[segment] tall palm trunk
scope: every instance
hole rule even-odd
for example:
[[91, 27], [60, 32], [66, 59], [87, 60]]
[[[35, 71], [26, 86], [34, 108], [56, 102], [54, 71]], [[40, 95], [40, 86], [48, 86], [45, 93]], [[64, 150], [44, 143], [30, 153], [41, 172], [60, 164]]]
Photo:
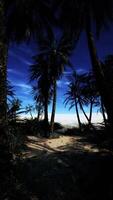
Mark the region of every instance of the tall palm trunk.
[[103, 102], [106, 109], [106, 110], [108, 117], [108, 121], [110, 125], [111, 130], [111, 134], [113, 130], [113, 98], [111, 94], [111, 92], [108, 86], [106, 81], [105, 80], [104, 75], [101, 64], [98, 58], [96, 50], [94, 43], [94, 40], [93, 35], [91, 31], [91, 27], [90, 18], [88, 15], [87, 18], [86, 31], [87, 37], [89, 50], [92, 64], [93, 72], [95, 76], [96, 80], [97, 87], [101, 96]]
[[90, 105], [89, 120], [89, 124], [91, 124], [92, 118], [93, 105], [93, 100], [91, 100]]
[[6, 36], [5, 18], [4, 10], [3, 1], [1, 2], [0, 0], [0, 146], [4, 146], [5, 150], [7, 149], [7, 154], [9, 151], [10, 146], [9, 141], [8, 126], [7, 109], [7, 58], [8, 50], [7, 46], [8, 44]]
[[41, 103], [40, 101], [38, 106], [37, 113], [37, 119], [39, 123], [41, 112]]
[[[45, 97], [44, 111], [44, 133], [45, 137], [48, 137], [49, 132], [49, 128], [48, 115], [48, 93]], [[47, 89], [47, 91], [48, 91], [48, 90]]]
[[8, 190], [12, 183], [11, 177], [12, 171], [12, 164], [11, 166], [12, 155], [10, 152], [10, 145], [8, 128], [7, 109], [7, 41], [6, 36], [5, 19], [4, 12], [3, 1], [0, 1], [0, 188], [0, 195], [1, 199], [6, 197], [7, 196]]
[[83, 108], [82, 104], [79, 100], [79, 104], [82, 111], [84, 115], [88, 122], [89, 124], [89, 119]]
[[106, 128], [107, 126], [107, 122], [105, 114], [105, 110], [104, 105], [102, 101], [102, 98], [101, 101], [101, 107], [102, 111], [103, 121], [105, 125]]
[[[5, 25], [4, 12], [2, 2], [0, 2], [0, 127], [2, 127], [4, 131], [2, 132], [6, 131], [4, 129], [6, 128], [7, 122], [7, 64], [6, 66], [7, 62], [7, 45], [6, 38]], [[0, 130], [0, 134], [2, 133]]]
[[51, 122], [51, 132], [53, 132], [54, 128], [54, 123], [55, 115], [56, 107], [56, 103], [57, 89], [56, 81], [54, 78], [54, 82], [53, 85], [54, 83], [53, 88], [53, 102], [52, 109]]
[[87, 121], [88, 121], [89, 127], [92, 127], [95, 131], [95, 129], [91, 122], [91, 119], [89, 118], [88, 117], [84, 110], [82, 105], [80, 101], [79, 100], [79, 104], [82, 111]]
[[77, 117], [79, 128], [81, 131], [81, 123], [79, 114], [77, 101], [75, 99], [75, 106]]

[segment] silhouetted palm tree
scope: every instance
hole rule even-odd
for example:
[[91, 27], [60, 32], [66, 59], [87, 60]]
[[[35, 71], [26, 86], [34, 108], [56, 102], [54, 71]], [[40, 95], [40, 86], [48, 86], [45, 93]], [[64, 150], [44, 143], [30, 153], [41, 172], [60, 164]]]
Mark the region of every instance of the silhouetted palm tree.
[[[108, 55], [104, 60], [104, 62], [102, 64], [103, 71], [106, 83], [107, 83], [108, 87], [108, 92], [110, 92], [110, 95], [109, 93], [111, 100], [111, 105], [109, 105], [109, 110], [111, 106], [111, 114], [112, 114], [113, 98], [113, 55]], [[105, 114], [107, 111], [102, 98], [101, 97], [101, 102], [103, 114], [103, 118], [106, 125], [107, 123], [107, 122]], [[108, 116], [108, 123], [109, 121], [109, 114]], [[109, 96], [108, 97], [109, 99]]]
[[11, 102], [10, 101], [10, 98], [14, 98], [15, 94], [14, 87], [12, 86], [10, 81], [7, 81], [7, 101]]
[[32, 111], [33, 113], [34, 109], [33, 105], [29, 104], [26, 106], [26, 112], [29, 113], [30, 113], [31, 120], [33, 120], [33, 116]]
[[[77, 109], [78, 105], [79, 107], [82, 111], [84, 115], [90, 126], [94, 128], [92, 125], [91, 121], [92, 115], [92, 109], [95, 104], [96, 107], [99, 103], [98, 102], [98, 92], [97, 92], [94, 78], [91, 73], [88, 73], [78, 74], [74, 72], [71, 77], [70, 76], [68, 90], [66, 94], [67, 98], [65, 100], [65, 104], [69, 103], [71, 104], [70, 108], [71, 108], [77, 104], [76, 107], [76, 111], [79, 125], [79, 127], [81, 127], [80, 118], [78, 112], [78, 107]], [[89, 118], [88, 115], [86, 113], [84, 109], [84, 106], [88, 106], [90, 107]]]
[[36, 85], [32, 87], [32, 93], [35, 103], [35, 109], [37, 113], [37, 119], [39, 123], [39, 121], [41, 116], [42, 116], [44, 108], [44, 96], [43, 98], [42, 94], [39, 93], [39, 89], [37, 85]]
[[89, 113], [89, 119], [88, 121], [90, 126], [92, 117], [93, 106], [99, 106], [99, 98], [100, 96], [98, 91], [96, 87], [96, 83], [94, 77], [92, 73], [85, 73], [81, 81], [81, 78], [80, 80], [82, 83], [81, 93], [82, 97], [86, 99], [86, 101], [90, 108]]
[[103, 1], [103, 0], [98, 1], [94, 0], [87, 1], [81, 0], [82, 1], [77, 0], [73, 1], [73, 0], [70, 1], [66, 0], [60, 1], [60, 2], [56, 0], [58, 5], [57, 13], [59, 10], [60, 20], [65, 28], [66, 31], [71, 30], [72, 30], [76, 33], [76, 37], [78, 36], [78, 32], [80, 35], [80, 32], [84, 30], [86, 31], [89, 50], [94, 74], [96, 79], [96, 83], [100, 94], [108, 115], [108, 120], [112, 128], [113, 126], [113, 103], [111, 96], [111, 92], [107, 83], [104, 76], [102, 67], [101, 63], [98, 58], [95, 46], [93, 33], [94, 27], [94, 22], [96, 26], [96, 30], [97, 34], [99, 34], [102, 28], [106, 26], [109, 22], [113, 21], [113, 1], [111, 0], [107, 0]]
[[33, 38], [34, 35], [35, 39], [42, 34], [44, 30], [49, 31], [50, 31], [50, 25], [49, 27], [51, 13], [49, 7], [48, 0], [47, 2], [43, 1], [32, 0], [34, 1], [26, 0], [20, 0], [22, 1], [16, 0], [8, 0], [10, 1], [4, 0], [5, 1], [0, 0], [0, 28], [1, 29], [0, 36], [0, 53], [1, 57], [0, 62], [0, 77], [1, 83], [0, 88], [0, 109], [0, 118], [4, 123], [0, 123], [3, 124], [5, 123], [7, 116], [6, 107], [6, 81], [7, 77], [6, 68], [7, 63], [8, 47], [9, 43], [11, 40], [16, 41], [24, 41]]
[[62, 76], [66, 65], [70, 65], [69, 58], [70, 55], [72, 51], [73, 47], [72, 39], [65, 37], [64, 36], [59, 39], [60, 38], [55, 39], [54, 33], [53, 36], [54, 37], [48, 38], [47, 37], [40, 41], [40, 51], [42, 52], [41, 54], [46, 57], [49, 67], [50, 71], [49, 72], [50, 74], [51, 84], [53, 88], [53, 102], [52, 106], [51, 123], [51, 132], [53, 132], [54, 126], [54, 121], [56, 108], [57, 90], [57, 80], [59, 80]]
[[45, 131], [45, 136], [47, 136], [49, 131], [48, 114], [48, 105], [50, 100], [51, 94], [51, 84], [50, 75], [49, 71], [50, 69], [48, 65], [48, 63], [43, 55], [39, 55], [35, 57], [35, 64], [32, 65], [30, 69], [30, 80], [33, 81], [35, 80], [36, 82], [37, 87], [38, 91], [38, 95], [39, 93], [42, 97], [43, 96], [44, 112]]
[[[46, 4], [44, 0], [40, 1], [36, 0], [30, 1], [32, 0], [0, 0], [0, 158], [4, 160], [2, 163], [7, 166], [11, 166], [8, 162], [12, 159], [10, 155], [9, 156], [10, 148], [10, 138], [9, 140], [11, 134], [9, 134], [8, 128], [7, 107], [7, 65], [8, 47], [11, 40], [16, 41], [22, 41], [30, 39], [30, 38], [36, 34], [36, 36], [38, 35], [38, 31], [43, 29], [44, 31], [45, 26], [48, 30], [49, 28], [48, 18], [47, 15], [50, 16], [50, 11], [49, 13], [47, 8], [48, 6], [46, 1]], [[4, 187], [6, 191], [3, 192], [6, 194], [7, 188]], [[6, 171], [11, 171], [8, 169], [6, 169]], [[44, 26], [42, 25], [43, 23], [41, 22], [44, 22]], [[2, 183], [5, 180], [1, 180]]]
[[[6, 99], [7, 93], [7, 64], [8, 48], [10, 41], [14, 41], [19, 42], [32, 39], [34, 37], [40, 36], [42, 34], [40, 33], [45, 34], [45, 30], [50, 30], [49, 24], [48, 20], [49, 21], [51, 13], [49, 10], [49, 4], [43, 0], [42, 1], [34, 0], [33, 1], [29, 0], [8, 0], [10, 1], [5, 0], [1, 0], [0, 3], [0, 131], [1, 135], [3, 132], [3, 137], [7, 138], [8, 134], [8, 128], [7, 123], [8, 125], [7, 114], [7, 97]], [[6, 141], [7, 145], [9, 144]], [[7, 140], [9, 139], [5, 139], [5, 141]]]
[[77, 116], [78, 124], [81, 131], [81, 123], [79, 113], [79, 106], [78, 108], [80, 100], [79, 97], [80, 99], [80, 91], [78, 85], [79, 83], [77, 79], [77, 74], [74, 72], [70, 79], [70, 83], [69, 83], [67, 92], [65, 94], [66, 97], [64, 102], [65, 106], [68, 104], [70, 104], [69, 110], [73, 108], [74, 106], [76, 111]]
[[14, 98], [13, 98], [11, 102], [10, 101], [7, 113], [9, 121], [13, 121], [16, 122], [16, 120], [18, 117], [18, 115], [23, 113], [22, 109], [21, 111], [22, 107], [21, 109], [21, 104], [22, 102], [17, 98], [18, 99]]

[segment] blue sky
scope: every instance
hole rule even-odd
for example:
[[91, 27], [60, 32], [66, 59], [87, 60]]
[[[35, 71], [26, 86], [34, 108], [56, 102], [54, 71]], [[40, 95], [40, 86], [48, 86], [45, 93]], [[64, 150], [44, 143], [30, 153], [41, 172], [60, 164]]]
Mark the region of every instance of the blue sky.
[[[11, 44], [9, 49], [8, 64], [8, 78], [11, 82], [14, 87], [17, 97], [22, 100], [24, 106], [28, 105], [26, 104], [31, 104], [33, 103], [33, 99], [31, 93], [31, 86], [29, 82], [29, 65], [33, 64], [32, 56], [36, 54], [38, 51], [37, 45], [33, 42], [29, 44], [27, 44], [23, 43], [18, 45], [16, 44]], [[86, 38], [85, 34], [84, 32], [81, 36], [80, 40], [75, 50], [74, 50], [70, 59], [75, 68], [78, 72], [83, 72], [88, 70], [91, 69], [91, 65], [89, 55]], [[99, 57], [99, 58], [103, 60], [105, 56], [109, 54], [113, 54], [113, 28], [112, 28], [108, 31], [103, 31], [98, 42], [96, 39], [96, 45]], [[57, 113], [69, 113], [68, 108], [69, 107], [65, 108], [63, 104], [64, 98], [64, 94], [66, 91], [68, 81], [66, 77], [70, 73], [70, 69], [68, 68], [67, 67], [67, 72], [64, 73], [64, 77], [60, 80], [58, 81], [57, 108]], [[74, 113], [73, 109], [70, 113]]]

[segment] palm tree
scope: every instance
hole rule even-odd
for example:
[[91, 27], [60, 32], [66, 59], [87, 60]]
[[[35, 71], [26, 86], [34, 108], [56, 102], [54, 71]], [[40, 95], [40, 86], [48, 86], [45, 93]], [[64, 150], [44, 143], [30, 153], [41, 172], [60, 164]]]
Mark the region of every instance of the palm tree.
[[57, 80], [59, 80], [62, 76], [65, 69], [66, 64], [69, 65], [71, 65], [69, 61], [69, 55], [71, 54], [73, 47], [72, 39], [71, 39], [67, 37], [62, 37], [58, 40], [55, 39], [54, 32], [53, 35], [51, 38], [47, 37], [40, 41], [40, 48], [41, 54], [47, 58], [47, 61], [49, 66], [50, 72], [49, 70], [51, 82], [53, 94], [52, 115], [51, 113], [51, 132], [53, 132], [54, 127], [54, 123], [56, 107], [57, 91]]
[[14, 88], [9, 80], [8, 82], [7, 80], [7, 96], [9, 96], [13, 98], [15, 95]]
[[7, 63], [8, 50], [10, 41], [14, 41], [19, 42], [27, 40], [29, 40], [34, 37], [38, 35], [38, 32], [43, 34], [44, 33], [45, 34], [44, 30], [50, 30], [49, 24], [51, 12], [49, 12], [49, 4], [45, 3], [45, 1], [41, 1], [33, 0], [34, 1], [26, 0], [20, 0], [22, 1], [16, 0], [8, 0], [10, 1], [5, 0], [1, 0], [0, 3], [0, 134], [4, 133], [2, 137], [6, 137], [7, 139], [8, 133], [8, 128], [7, 123], [8, 125], [7, 114], [7, 97], [6, 99], [7, 93]]
[[[79, 107], [83, 113], [85, 117], [88, 122], [89, 125], [94, 129], [94, 128], [91, 122], [92, 114], [92, 109], [94, 105], [97, 106], [98, 102], [98, 93], [96, 89], [95, 82], [95, 81], [91, 73], [89, 73], [77, 74], [75, 71], [69, 79], [69, 83], [70, 81], [68, 88], [68, 92], [66, 94], [67, 98], [65, 100], [65, 104], [69, 103], [71, 104], [70, 108], [73, 108], [71, 107], [76, 106], [76, 111], [79, 125], [79, 127], [81, 127], [80, 118], [78, 112], [78, 107], [77, 109], [78, 105]], [[89, 118], [84, 109], [84, 106], [88, 106], [90, 107], [89, 116]]]
[[7, 91], [6, 87], [7, 89], [6, 72], [6, 60], [7, 50], [6, 39], [5, 28], [4, 19], [5, 21], [4, 12], [4, 6], [2, 1], [0, 1], [0, 31], [1, 29], [0, 34], [0, 129], [1, 135], [3, 132], [3, 136], [5, 134], [7, 125], [7, 101], [6, 99]]
[[43, 98], [42, 94], [39, 93], [38, 86], [36, 85], [37, 86], [33, 86], [32, 89], [32, 93], [35, 103], [35, 109], [37, 113], [37, 119], [39, 123], [39, 121], [41, 116], [42, 116], [44, 108], [44, 96]]
[[64, 0], [58, 4], [58, 10], [60, 10], [60, 20], [65, 28], [66, 31], [71, 30], [75, 32], [76, 37], [77, 37], [79, 32], [79, 35], [81, 31], [85, 30], [86, 32], [88, 45], [92, 64], [93, 72], [95, 76], [96, 80], [97, 87], [101, 96], [103, 102], [108, 116], [108, 120], [112, 128], [113, 126], [113, 103], [111, 96], [111, 92], [105, 79], [101, 63], [99, 60], [95, 46], [93, 33], [94, 25], [94, 21], [95, 23], [97, 36], [100, 32], [103, 27], [104, 26], [108, 25], [109, 22], [113, 21], [113, 1], [111, 0], [107, 0], [103, 1], [103, 0], [98, 1], [94, 0], [86, 1], [81, 0], [81, 1], [77, 0], [73, 1]]
[[2, 108], [0, 113], [0, 118], [4, 123], [0, 123], [3, 124], [5, 123], [7, 116], [6, 107], [6, 83], [7, 75], [6, 71], [7, 71], [6, 67], [7, 63], [8, 47], [11, 40], [20, 42], [23, 41], [33, 38], [34, 35], [35, 39], [37, 38], [39, 32], [39, 37], [42, 33], [43, 35], [43, 30], [50, 31], [49, 22], [50, 24], [51, 13], [49, 7], [48, 0], [45, 4], [45, 0], [41, 1], [33, 0], [34, 1], [26, 0], [20, 0], [22, 1], [16, 0], [11, 0], [9, 1], [5, 0], [1, 0], [0, 3], [0, 30], [1, 28], [0, 35], [0, 58], [1, 56], [0, 63], [0, 81], [1, 79], [0, 86], [0, 108]]
[[80, 78], [80, 83], [82, 80], [81, 94], [84, 99], [86, 99], [87, 104], [90, 106], [89, 115], [89, 120], [88, 118], [89, 125], [91, 125], [91, 121], [92, 117], [93, 106], [99, 106], [99, 98], [100, 96], [98, 91], [96, 87], [96, 83], [93, 75], [92, 72], [88, 72], [90, 73], [85, 73], [81, 81], [81, 76], [79, 76]]
[[38, 94], [43, 97], [44, 110], [44, 114], [45, 130], [45, 136], [48, 136], [49, 129], [48, 116], [48, 105], [50, 101], [51, 93], [51, 84], [49, 71], [49, 67], [47, 62], [45, 58], [41, 53], [40, 55], [36, 56], [35, 59], [35, 64], [31, 65], [30, 72], [30, 80], [33, 81], [35, 80], [36, 82], [37, 87], [38, 91]]
[[79, 114], [79, 109], [78, 107], [80, 102], [79, 97], [80, 99], [80, 91], [78, 85], [79, 84], [77, 78], [77, 74], [74, 72], [70, 79], [70, 83], [69, 83], [67, 92], [65, 94], [66, 97], [64, 103], [66, 107], [69, 102], [70, 105], [69, 110], [73, 108], [74, 106], [76, 111], [77, 116], [78, 124], [81, 131], [81, 122]]
[[19, 110], [21, 110], [21, 104], [22, 102], [17, 98], [15, 98], [10, 102], [7, 113], [9, 121], [11, 120], [12, 121], [16, 122], [16, 118], [17, 119], [19, 114], [23, 113], [24, 112]]
[[30, 113], [31, 120], [33, 120], [33, 116], [32, 111], [34, 111], [34, 109], [33, 105], [29, 104], [26, 106], [26, 113]]
[[[48, 17], [46, 16], [50, 16], [50, 12], [48, 12], [48, 9], [45, 9], [49, 6], [45, 2], [44, 0], [42, 1], [32, 0], [34, 1], [28, 0], [8, 0], [10, 1], [4, 0], [0, 0], [0, 158], [3, 162], [5, 166], [10, 166], [10, 160], [12, 159], [9, 152], [10, 152], [10, 135], [8, 128], [7, 107], [7, 62], [8, 50], [9, 44], [11, 40], [16, 41], [24, 41], [29, 39], [33, 36], [38, 35], [38, 31], [40, 30], [49, 29]], [[8, 169], [6, 169], [6, 171], [11, 171]], [[44, 26], [42, 25], [43, 23], [41, 22], [44, 22]], [[6, 191], [3, 192], [6, 194]], [[1, 180], [1, 182], [3, 181], [5, 180]], [[5, 187], [4, 188], [7, 190]]]
[[[110, 93], [111, 101], [112, 101], [110, 106], [113, 106], [112, 102], [113, 104], [113, 78], [112, 80], [113, 74], [113, 55], [107, 55], [102, 63], [103, 70], [104, 74], [105, 80], [108, 86], [108, 90]], [[101, 99], [101, 105], [103, 116], [103, 120], [104, 118], [105, 125], [107, 125], [107, 122], [105, 114], [107, 111], [102, 98]]]

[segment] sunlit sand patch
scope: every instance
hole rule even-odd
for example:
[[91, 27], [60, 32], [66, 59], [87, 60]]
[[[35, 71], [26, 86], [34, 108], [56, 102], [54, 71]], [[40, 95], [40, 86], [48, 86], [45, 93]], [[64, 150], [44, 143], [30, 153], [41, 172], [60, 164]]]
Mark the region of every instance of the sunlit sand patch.
[[94, 148], [92, 145], [88, 144], [84, 146], [84, 150], [91, 152], [99, 152], [99, 149], [98, 148]]
[[71, 143], [71, 137], [65, 136], [59, 136], [61, 137], [49, 140], [46, 141], [46, 144], [51, 147], [57, 149], [58, 149], [60, 148], [58, 147], [65, 146]]
[[71, 136], [61, 136], [57, 138], [49, 138], [51, 139], [40, 138], [33, 136], [28, 136], [28, 142], [26, 144], [29, 149], [30, 149], [31, 153], [30, 155], [30, 152], [25, 155], [28, 157], [29, 157], [41, 155], [41, 153], [46, 153], [61, 152], [68, 151], [70, 150], [75, 152], [76, 153], [77, 151], [82, 152], [99, 152], [99, 149], [90, 144], [86, 143], [80, 141], [81, 138], [78, 136], [75, 137]]
[[32, 138], [32, 136], [28, 136], [29, 142], [28, 141], [26, 145], [31, 148], [39, 150], [43, 150], [45, 149], [50, 152], [55, 151], [53, 150], [60, 151], [58, 150], [62, 151], [64, 150], [60, 150], [60, 147], [64, 146], [64, 147], [70, 144], [71, 144], [72, 137], [66, 136], [60, 136], [59, 138], [47, 139], [38, 139], [38, 138], [33, 136]]

